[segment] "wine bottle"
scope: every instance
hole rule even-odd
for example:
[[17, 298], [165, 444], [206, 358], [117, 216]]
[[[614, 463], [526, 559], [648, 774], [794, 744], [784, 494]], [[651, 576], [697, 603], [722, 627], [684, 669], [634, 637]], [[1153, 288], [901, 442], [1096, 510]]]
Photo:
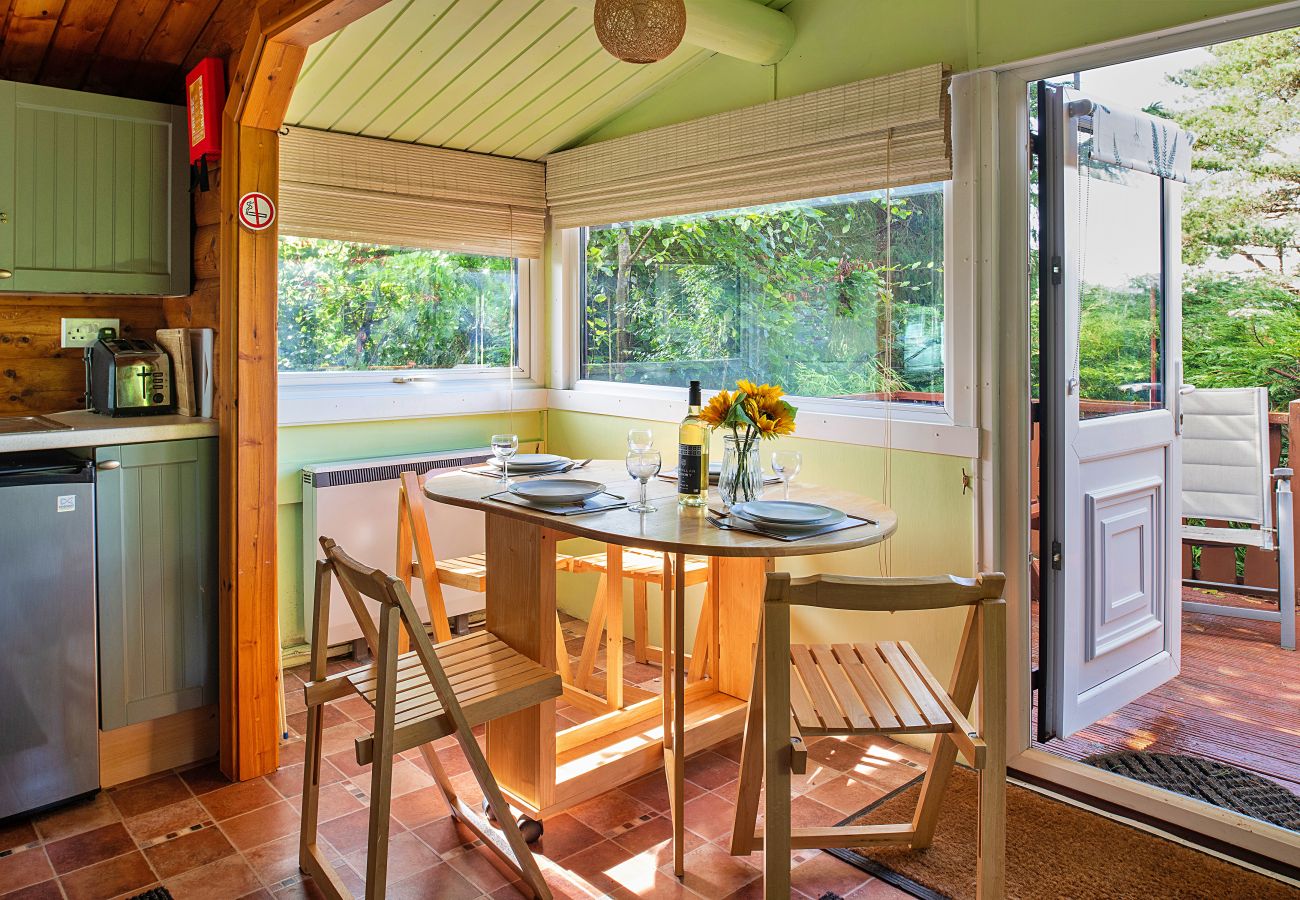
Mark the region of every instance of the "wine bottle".
[[706, 507], [708, 499], [709, 469], [709, 434], [707, 426], [700, 417], [701, 403], [701, 382], [692, 380], [689, 386], [688, 413], [679, 426], [678, 495], [679, 505], [683, 507]]

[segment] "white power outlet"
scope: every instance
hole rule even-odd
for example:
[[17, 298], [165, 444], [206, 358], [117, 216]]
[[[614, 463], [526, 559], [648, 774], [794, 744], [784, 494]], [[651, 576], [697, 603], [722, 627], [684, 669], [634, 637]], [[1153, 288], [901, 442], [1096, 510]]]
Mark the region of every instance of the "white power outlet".
[[61, 347], [65, 348], [78, 347], [83, 347], [93, 344], [97, 339], [99, 330], [106, 327], [115, 329], [120, 334], [120, 320], [116, 318], [62, 318], [61, 323]]

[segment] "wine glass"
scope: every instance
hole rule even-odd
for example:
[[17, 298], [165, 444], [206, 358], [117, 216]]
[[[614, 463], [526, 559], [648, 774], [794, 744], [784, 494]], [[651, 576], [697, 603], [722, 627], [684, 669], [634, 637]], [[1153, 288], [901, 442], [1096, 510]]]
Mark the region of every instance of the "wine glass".
[[519, 442], [517, 434], [494, 434], [491, 438], [491, 448], [494, 455], [501, 463], [501, 484], [509, 484], [508, 471], [508, 462], [518, 451]]
[[629, 450], [650, 450], [653, 446], [653, 432], [647, 428], [633, 428], [628, 431], [627, 438], [628, 446]]
[[640, 489], [639, 501], [629, 506], [630, 510], [643, 514], [655, 512], [657, 508], [649, 504], [647, 497], [647, 482], [659, 473], [662, 463], [661, 454], [658, 450], [644, 449], [635, 449], [629, 451], [626, 456], [626, 464], [628, 473], [639, 481]]
[[774, 451], [771, 458], [772, 470], [782, 481], [784, 489], [783, 499], [788, 500], [789, 496], [790, 483], [800, 471], [802, 463], [801, 453], [794, 451]]

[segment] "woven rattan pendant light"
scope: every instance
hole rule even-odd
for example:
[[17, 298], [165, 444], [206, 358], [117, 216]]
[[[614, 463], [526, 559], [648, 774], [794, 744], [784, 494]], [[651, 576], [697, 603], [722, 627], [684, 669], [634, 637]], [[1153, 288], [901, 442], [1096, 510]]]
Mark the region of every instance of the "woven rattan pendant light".
[[594, 26], [597, 37], [604, 48], [617, 59], [630, 63], [645, 64], [656, 62], [665, 58], [679, 46], [684, 34], [686, 19], [684, 0], [594, 0]]

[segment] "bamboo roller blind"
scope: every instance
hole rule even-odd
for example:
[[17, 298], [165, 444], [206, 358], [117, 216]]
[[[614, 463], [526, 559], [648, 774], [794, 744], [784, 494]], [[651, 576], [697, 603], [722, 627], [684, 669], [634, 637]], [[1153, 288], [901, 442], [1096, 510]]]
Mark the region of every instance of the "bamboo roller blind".
[[851, 83], [556, 153], [546, 158], [546, 193], [553, 225], [560, 228], [597, 225], [827, 196], [951, 179], [950, 112], [947, 69], [937, 64], [890, 75]]
[[282, 234], [512, 257], [541, 258], [545, 225], [544, 165], [540, 163], [293, 127], [280, 143], [280, 230]]

